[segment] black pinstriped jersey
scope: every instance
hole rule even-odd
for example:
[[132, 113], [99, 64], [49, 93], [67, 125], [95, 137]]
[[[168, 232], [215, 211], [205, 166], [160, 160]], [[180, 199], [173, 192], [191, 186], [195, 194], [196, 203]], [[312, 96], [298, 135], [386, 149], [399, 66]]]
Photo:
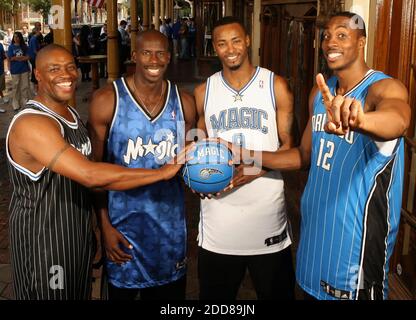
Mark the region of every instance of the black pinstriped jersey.
[[[10, 230], [11, 260], [13, 272], [13, 282], [16, 299], [87, 299], [90, 295], [90, 277], [93, 254], [93, 235], [91, 225], [91, 208], [89, 190], [68, 178], [44, 168], [36, 173], [32, 172], [18, 164], [16, 164], [8, 153], [8, 163], [10, 179], [13, 186], [13, 193], [10, 205]], [[64, 139], [88, 158], [91, 154], [91, 144], [85, 127], [75, 110], [69, 108], [74, 120], [70, 122], [38, 102], [34, 101], [29, 101], [26, 109], [16, 115], [11, 124], [9, 130], [13, 125], [15, 120], [22, 115], [29, 113], [50, 117], [59, 123]], [[8, 137], [5, 144], [8, 145]]]

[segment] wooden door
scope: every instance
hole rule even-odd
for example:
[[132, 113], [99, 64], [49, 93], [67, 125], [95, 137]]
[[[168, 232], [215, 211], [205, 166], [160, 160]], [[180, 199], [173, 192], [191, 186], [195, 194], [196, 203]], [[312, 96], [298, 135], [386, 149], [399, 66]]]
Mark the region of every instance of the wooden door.
[[271, 70], [277, 74], [287, 79], [294, 94], [295, 99], [294, 103], [296, 120], [295, 136], [298, 140], [301, 134], [306, 126], [309, 114], [308, 109], [308, 96], [313, 84], [315, 50], [314, 45], [317, 10], [315, 1], [309, 3], [291, 4], [280, 4], [264, 5], [262, 8], [261, 31], [261, 48], [260, 57], [262, 66]]
[[416, 147], [415, 124], [416, 90], [416, 0], [385, 0], [377, 2], [377, 11], [376, 34], [374, 56], [374, 68], [383, 71], [392, 76], [401, 80], [409, 91], [409, 102], [412, 108], [412, 117], [410, 126], [407, 133], [405, 154], [406, 160], [404, 175], [404, 189], [401, 222], [394, 253], [390, 265], [391, 290], [392, 298], [403, 299], [407, 298], [416, 299], [416, 199], [415, 195], [416, 189]]

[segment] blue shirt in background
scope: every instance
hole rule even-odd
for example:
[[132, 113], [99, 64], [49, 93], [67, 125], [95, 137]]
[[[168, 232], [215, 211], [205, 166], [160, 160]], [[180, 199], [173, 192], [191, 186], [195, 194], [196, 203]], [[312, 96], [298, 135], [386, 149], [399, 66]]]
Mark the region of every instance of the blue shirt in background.
[[29, 47], [28, 54], [31, 60], [34, 60], [36, 57], [38, 50], [39, 52], [40, 46], [39, 40], [37, 36], [32, 36], [29, 41]]
[[[28, 63], [28, 61], [10, 61], [10, 73], [13, 74], [19, 74], [23, 73], [28, 72], [30, 71]], [[9, 58], [14, 57], [24, 56], [27, 55], [26, 50], [25, 50], [20, 46], [15, 44], [11, 44], [8, 49], [8, 53], [7, 53]]]
[[4, 67], [5, 53], [3, 45], [0, 42], [0, 74], [1, 76], [4, 72]]

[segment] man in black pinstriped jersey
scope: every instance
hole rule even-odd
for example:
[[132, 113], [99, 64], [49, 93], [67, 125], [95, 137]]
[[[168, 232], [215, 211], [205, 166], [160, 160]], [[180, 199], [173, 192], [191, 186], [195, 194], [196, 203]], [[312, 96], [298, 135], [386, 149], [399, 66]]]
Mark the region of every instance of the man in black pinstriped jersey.
[[93, 234], [91, 228], [91, 208], [88, 188], [99, 188], [117, 190], [124, 190], [168, 179], [174, 176], [181, 166], [183, 153], [179, 155], [176, 163], [166, 165], [157, 170], [141, 169], [129, 169], [106, 163], [96, 163], [89, 160], [91, 153], [91, 144], [85, 127], [76, 111], [67, 104], [74, 93], [78, 75], [73, 56], [63, 47], [56, 45], [50, 45], [41, 50], [37, 57], [37, 67], [35, 74], [39, 84], [38, 93], [11, 122], [6, 141], [10, 179], [13, 186], [13, 193], [10, 205], [10, 227], [11, 261], [13, 272], [13, 283], [16, 299], [88, 299], [90, 295], [91, 264], [93, 255]]

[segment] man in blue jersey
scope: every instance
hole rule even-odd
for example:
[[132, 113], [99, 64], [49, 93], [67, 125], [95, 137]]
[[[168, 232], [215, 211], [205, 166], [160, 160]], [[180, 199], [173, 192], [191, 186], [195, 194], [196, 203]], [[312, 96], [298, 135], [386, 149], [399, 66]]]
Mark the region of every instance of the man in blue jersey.
[[[168, 159], [176, 154], [184, 144], [185, 132], [193, 127], [195, 115], [194, 101], [190, 95], [179, 91], [175, 85], [163, 78], [170, 60], [170, 55], [167, 38], [158, 31], [150, 30], [139, 34], [137, 38], [137, 51], [132, 55], [137, 67], [134, 75], [119, 79], [97, 92], [91, 104], [89, 117], [90, 133], [93, 143], [93, 153], [95, 158], [127, 167], [157, 169]], [[183, 191], [177, 176], [167, 181], [153, 184], [125, 192], [110, 192], [97, 200], [100, 224], [107, 257], [106, 266], [109, 284], [109, 299], [135, 299], [139, 293], [141, 299], [184, 299], [186, 286], [186, 229]]]
[[299, 147], [277, 153], [262, 153], [261, 165], [274, 169], [287, 170], [310, 166], [308, 181], [301, 200], [301, 228], [296, 271], [297, 282], [307, 295], [319, 299], [387, 299], [387, 287], [388, 263], [392, 252], [399, 225], [402, 194], [403, 164], [403, 137], [409, 125], [410, 115], [407, 90], [401, 82], [367, 66], [364, 59], [364, 49], [366, 42], [365, 24], [360, 16], [345, 11], [329, 18], [323, 33], [322, 48], [327, 64], [334, 74], [326, 83], [321, 74], [317, 75], [317, 84], [311, 92], [309, 101], [310, 117]]

